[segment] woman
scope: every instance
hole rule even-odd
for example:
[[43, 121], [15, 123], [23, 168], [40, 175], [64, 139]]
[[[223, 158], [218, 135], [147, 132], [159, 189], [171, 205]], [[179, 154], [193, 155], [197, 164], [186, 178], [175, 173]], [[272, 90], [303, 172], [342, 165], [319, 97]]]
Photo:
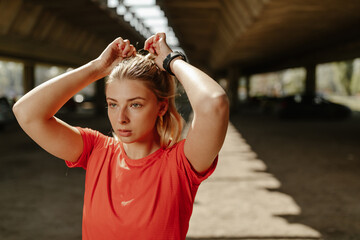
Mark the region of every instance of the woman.
[[[203, 72], [187, 63], [181, 55], [172, 53], [166, 42], [165, 33], [159, 33], [146, 40], [144, 49], [149, 51], [153, 58], [137, 55], [134, 47], [129, 41], [118, 38], [111, 43], [98, 58], [79, 68], [50, 80], [29, 92], [16, 103], [13, 109], [20, 125], [29, 136], [48, 152], [64, 160], [69, 167], [83, 167], [86, 171], [83, 216], [83, 239], [185, 239], [188, 228], [194, 200], [199, 184], [214, 171], [217, 161], [217, 156], [225, 137], [228, 121], [228, 100], [222, 88], [212, 79]], [[108, 114], [114, 133], [114, 138], [105, 136], [94, 130], [70, 126], [53, 115], [76, 93], [91, 83], [108, 75], [111, 71], [106, 87], [106, 98], [108, 105]], [[194, 116], [185, 140], [179, 141], [181, 129], [181, 119], [174, 106], [174, 80], [169, 74], [174, 74], [184, 87], [194, 112]]]

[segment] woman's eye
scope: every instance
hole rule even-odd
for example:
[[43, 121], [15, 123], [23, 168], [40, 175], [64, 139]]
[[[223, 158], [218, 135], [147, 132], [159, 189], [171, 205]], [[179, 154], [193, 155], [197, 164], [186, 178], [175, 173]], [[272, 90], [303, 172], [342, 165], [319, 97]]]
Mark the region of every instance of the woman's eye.
[[113, 103], [108, 103], [108, 107], [111, 108], [116, 108], [117, 104]]
[[133, 108], [140, 108], [144, 105], [137, 103], [132, 103], [130, 106]]

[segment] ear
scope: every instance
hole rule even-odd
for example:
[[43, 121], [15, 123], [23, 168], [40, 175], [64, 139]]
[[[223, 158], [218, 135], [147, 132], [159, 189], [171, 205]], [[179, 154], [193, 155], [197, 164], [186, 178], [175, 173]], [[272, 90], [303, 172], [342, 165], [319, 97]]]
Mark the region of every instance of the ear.
[[167, 113], [168, 107], [168, 99], [164, 99], [164, 100], [159, 102], [159, 109], [158, 116], [162, 116], [165, 115], [166, 111]]

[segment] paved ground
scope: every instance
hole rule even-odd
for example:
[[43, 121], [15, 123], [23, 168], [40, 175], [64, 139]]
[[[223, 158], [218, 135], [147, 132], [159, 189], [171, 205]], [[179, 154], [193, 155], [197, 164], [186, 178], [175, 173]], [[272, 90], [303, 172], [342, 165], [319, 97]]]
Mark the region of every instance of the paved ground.
[[[360, 118], [356, 117], [343, 122], [297, 121], [281, 121], [272, 116], [245, 115], [239, 114], [232, 117], [225, 144], [220, 154], [220, 160], [217, 170], [199, 189], [187, 239], [318, 239], [341, 240], [360, 239], [360, 140]], [[0, 132], [0, 239], [12, 240], [39, 239], [65, 239], [70, 240], [81, 239], [81, 221], [84, 173], [81, 169], [67, 169], [62, 161], [51, 156], [38, 147], [15, 124]], [[110, 130], [105, 118], [92, 119], [81, 117], [73, 117], [67, 120], [76, 125], [93, 127], [105, 133]]]
[[198, 193], [194, 210], [190, 225], [191, 225], [188, 236], [194, 238], [215, 238], [226, 239], [230, 238], [237, 239], [259, 239], [271, 237], [276, 238], [284, 237], [304, 239], [320, 239], [320, 233], [312, 228], [302, 224], [288, 222], [280, 215], [298, 215], [302, 211], [299, 207], [289, 195], [276, 191], [270, 189], [278, 189], [282, 184], [270, 173], [266, 172], [267, 168], [264, 162], [259, 159], [255, 153], [238, 132], [232, 124], [230, 123], [225, 144], [220, 154], [220, 161], [217, 170], [209, 180], [203, 183]]

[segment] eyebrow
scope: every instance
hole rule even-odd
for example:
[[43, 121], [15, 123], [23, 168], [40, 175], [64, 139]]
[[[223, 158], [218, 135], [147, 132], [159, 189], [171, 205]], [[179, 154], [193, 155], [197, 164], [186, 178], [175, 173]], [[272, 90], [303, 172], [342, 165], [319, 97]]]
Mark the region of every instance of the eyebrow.
[[[132, 101], [140, 99], [141, 100], [147, 100], [145, 98], [139, 96], [132, 98], [126, 100], [128, 101]], [[117, 100], [113, 98], [108, 97], [105, 99], [117, 102]]]

